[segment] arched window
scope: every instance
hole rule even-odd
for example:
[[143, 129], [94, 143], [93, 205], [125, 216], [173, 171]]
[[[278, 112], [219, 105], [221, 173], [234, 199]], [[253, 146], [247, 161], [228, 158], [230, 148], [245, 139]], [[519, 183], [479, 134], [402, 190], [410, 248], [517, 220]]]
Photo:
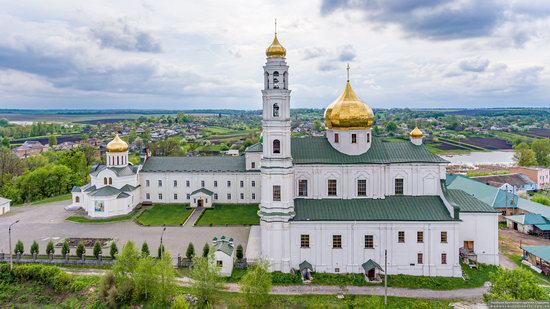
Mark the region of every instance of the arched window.
[[112, 179], [113, 178], [109, 177], [109, 185], [112, 185]]
[[108, 181], [106, 177], [104, 177], [104, 185], [107, 185], [108, 183]]
[[276, 102], [273, 106], [273, 117], [279, 117], [279, 106]]
[[370, 133], [367, 133], [367, 143], [370, 143]]
[[284, 72], [283, 75], [283, 89], [288, 89], [288, 72]]
[[279, 74], [276, 70], [273, 74], [273, 88], [275, 89], [279, 89]]
[[278, 154], [280, 153], [280, 141], [276, 139], [276, 140], [273, 141], [273, 153]]
[[265, 89], [269, 89], [269, 73], [267, 72], [265, 72], [264, 83], [264, 87]]
[[81, 197], [77, 196], [75, 198], [75, 203], [79, 203], [80, 202], [80, 198]]
[[118, 162], [115, 164], [120, 165], [119, 159], [118, 155], [117, 158], [116, 162]]

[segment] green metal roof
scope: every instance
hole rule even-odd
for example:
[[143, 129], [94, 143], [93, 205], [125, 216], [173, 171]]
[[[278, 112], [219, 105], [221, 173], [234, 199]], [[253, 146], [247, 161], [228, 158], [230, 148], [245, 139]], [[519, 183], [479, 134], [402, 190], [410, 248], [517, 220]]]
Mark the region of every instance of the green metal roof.
[[305, 269], [307, 269], [311, 271], [313, 271], [313, 268], [311, 264], [306, 260], [305, 260], [299, 264], [299, 270], [302, 271]]
[[460, 212], [469, 213], [499, 213], [495, 209], [471, 195], [461, 190], [455, 189], [444, 189], [443, 192], [446, 199], [454, 206], [460, 208]]
[[550, 223], [548, 224], [535, 224], [535, 226], [539, 229], [543, 231], [550, 231]]
[[426, 147], [422, 145], [418, 146], [408, 142], [384, 142], [377, 138], [373, 139], [370, 149], [366, 153], [359, 155], [347, 155], [340, 152], [332, 147], [326, 137], [296, 137], [291, 140], [293, 162], [296, 164], [377, 164], [400, 163], [449, 163], [440, 157], [429, 152]]
[[141, 171], [146, 173], [149, 172], [246, 172], [245, 156], [233, 157], [235, 156], [206, 156], [204, 157], [150, 157], [145, 163]]
[[120, 194], [122, 192], [121, 190], [111, 186], [105, 186], [91, 192], [90, 195], [93, 196], [111, 196]]
[[517, 208], [518, 202], [518, 196], [507, 192], [504, 190], [490, 186], [460, 174], [451, 174], [447, 175], [446, 182], [447, 188], [452, 189], [456, 189], [464, 191], [469, 194], [494, 208]]
[[234, 246], [228, 242], [230, 241], [225, 240], [221, 239], [223, 240], [218, 240], [214, 245], [215, 251], [221, 251], [230, 256], [232, 256]]
[[77, 186], [73, 186], [72, 190], [70, 191], [73, 192], [82, 192], [82, 189], [81, 188]]
[[547, 262], [550, 262], [550, 246], [522, 246], [522, 249], [529, 253], [538, 257]]
[[439, 196], [388, 196], [383, 199], [294, 199], [295, 213], [294, 221], [456, 221], [451, 216], [443, 202]]
[[540, 225], [549, 224], [550, 222], [540, 214], [531, 214], [527, 213], [527, 214], [516, 215], [506, 216], [506, 219], [525, 225]]
[[365, 272], [367, 272], [374, 268], [375, 268], [381, 271], [384, 271], [382, 267], [377, 263], [371, 259], [369, 259], [369, 260], [361, 265]]
[[246, 148], [245, 152], [263, 152], [263, 147], [261, 143], [256, 143]]
[[120, 190], [124, 192], [130, 192], [134, 191], [137, 187], [135, 187], [129, 184], [127, 184], [122, 187], [121, 188]]
[[91, 170], [90, 173], [91, 175], [96, 176], [102, 171], [107, 169], [113, 171], [116, 175], [121, 177], [124, 176], [128, 176], [136, 174], [138, 169], [138, 166], [132, 165], [128, 165], [124, 167], [108, 167], [105, 165], [94, 165]]
[[211, 196], [212, 195], [215, 193], [205, 188], [201, 188], [196, 190], [192, 192], [191, 191], [191, 195], [193, 195], [200, 192], [201, 193], [203, 193]]

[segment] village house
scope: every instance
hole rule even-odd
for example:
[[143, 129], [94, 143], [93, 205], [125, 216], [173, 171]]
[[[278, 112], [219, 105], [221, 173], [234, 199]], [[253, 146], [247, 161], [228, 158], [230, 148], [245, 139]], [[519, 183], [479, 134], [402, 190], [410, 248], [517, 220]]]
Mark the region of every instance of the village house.
[[23, 145], [20, 146], [13, 149], [12, 148], [12, 152], [20, 158], [27, 158], [29, 157], [38, 155], [44, 152], [48, 151], [49, 148], [48, 145], [44, 145], [42, 144], [38, 141], [25, 141]]

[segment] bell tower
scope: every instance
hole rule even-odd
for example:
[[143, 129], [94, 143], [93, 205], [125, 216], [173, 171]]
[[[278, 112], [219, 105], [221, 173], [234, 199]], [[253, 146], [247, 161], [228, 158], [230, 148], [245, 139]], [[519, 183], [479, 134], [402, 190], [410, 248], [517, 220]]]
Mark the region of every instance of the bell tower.
[[279, 42], [276, 30], [272, 44], [266, 50], [267, 61], [264, 67], [264, 87], [262, 91], [263, 107], [262, 127], [263, 131], [263, 151], [261, 167], [262, 178], [260, 211], [262, 238], [262, 256], [268, 260], [273, 271], [290, 271], [290, 229], [288, 221], [294, 216], [294, 172], [292, 163], [291, 146], [290, 91], [288, 87], [288, 66], [286, 62], [286, 50]]

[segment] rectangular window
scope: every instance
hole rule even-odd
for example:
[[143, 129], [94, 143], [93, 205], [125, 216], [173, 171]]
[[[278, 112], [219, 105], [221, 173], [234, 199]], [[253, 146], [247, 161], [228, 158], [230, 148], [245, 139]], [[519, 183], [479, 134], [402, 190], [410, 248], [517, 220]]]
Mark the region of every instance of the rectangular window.
[[186, 182], [186, 187], [190, 187], [190, 182], [188, 179]]
[[395, 194], [398, 195], [403, 195], [404, 193], [404, 182], [402, 178], [396, 178], [395, 181]]
[[255, 187], [256, 183], [255, 181], [251, 181], [251, 186], [254, 187]]
[[307, 180], [299, 180], [298, 186], [299, 184], [298, 192], [298, 196], [306, 196], [308, 195]]
[[205, 186], [205, 181], [203, 180], [201, 180], [201, 188], [204, 188]]
[[231, 187], [231, 181], [227, 181], [227, 187]]
[[190, 200], [190, 196], [192, 195], [188, 194], [186, 196], [187, 201], [188, 200]]
[[240, 198], [241, 200], [244, 199], [244, 193], [240, 193]]
[[302, 234], [300, 238], [301, 246], [301, 248], [309, 248], [310, 246], [310, 241], [309, 234]]
[[274, 185], [273, 188], [273, 201], [281, 201], [281, 186], [278, 185]]
[[367, 133], [367, 143], [370, 143], [370, 133]]
[[441, 231], [441, 237], [440, 235], [441, 241], [441, 243], [447, 243], [447, 231]]
[[364, 179], [360, 179], [358, 180], [357, 181], [357, 195], [360, 196], [366, 196], [367, 194], [366, 184], [366, 180]]
[[417, 264], [423, 264], [423, 253], [418, 253], [417, 256]]
[[441, 264], [447, 264], [447, 255], [446, 253], [442, 253], [441, 256]]
[[146, 180], [146, 187], [149, 187], [150, 185], [150, 181], [148, 180]]
[[214, 181], [213, 185], [214, 183], [214, 187], [217, 187], [218, 186], [218, 182], [216, 181]]
[[398, 234], [398, 243], [405, 243], [405, 232], [403, 231], [399, 231]]
[[417, 243], [423, 243], [423, 231], [417, 231]]
[[342, 236], [340, 235], [333, 235], [333, 249], [338, 249], [342, 248]]
[[240, 187], [243, 188], [244, 186], [244, 181], [241, 180], [240, 183]]
[[227, 199], [230, 200], [231, 200], [231, 195], [229, 192], [227, 195]]
[[177, 187], [177, 180], [174, 180], [173, 182], [173, 186], [176, 187]]
[[251, 162], [251, 168], [254, 169], [256, 168], [256, 163], [255, 162]]
[[159, 193], [158, 195], [158, 199], [161, 200], [163, 199], [163, 197], [162, 193]]
[[339, 143], [339, 135], [340, 134], [336, 133], [334, 135], [334, 143]]
[[158, 180], [158, 187], [162, 187], [162, 180]]
[[217, 267], [218, 267], [222, 268], [223, 266], [223, 261], [221, 260], [217, 260]]
[[150, 193], [146, 193], [146, 200], [150, 200]]
[[255, 193], [252, 193], [251, 195], [253, 201], [254, 199], [255, 201], [256, 197]]
[[177, 200], [178, 199], [178, 195], [176, 194], [174, 194], [174, 200]]
[[352, 134], [351, 138], [352, 136], [352, 141], [350, 141], [354, 144], [357, 143], [357, 135], [356, 134]]
[[218, 200], [218, 195], [216, 192], [214, 195], [214, 199], [217, 200]]
[[328, 196], [336, 196], [337, 194], [337, 180], [333, 179], [329, 179], [328, 182]]
[[374, 248], [373, 235], [365, 235], [364, 245], [366, 249], [370, 249]]

